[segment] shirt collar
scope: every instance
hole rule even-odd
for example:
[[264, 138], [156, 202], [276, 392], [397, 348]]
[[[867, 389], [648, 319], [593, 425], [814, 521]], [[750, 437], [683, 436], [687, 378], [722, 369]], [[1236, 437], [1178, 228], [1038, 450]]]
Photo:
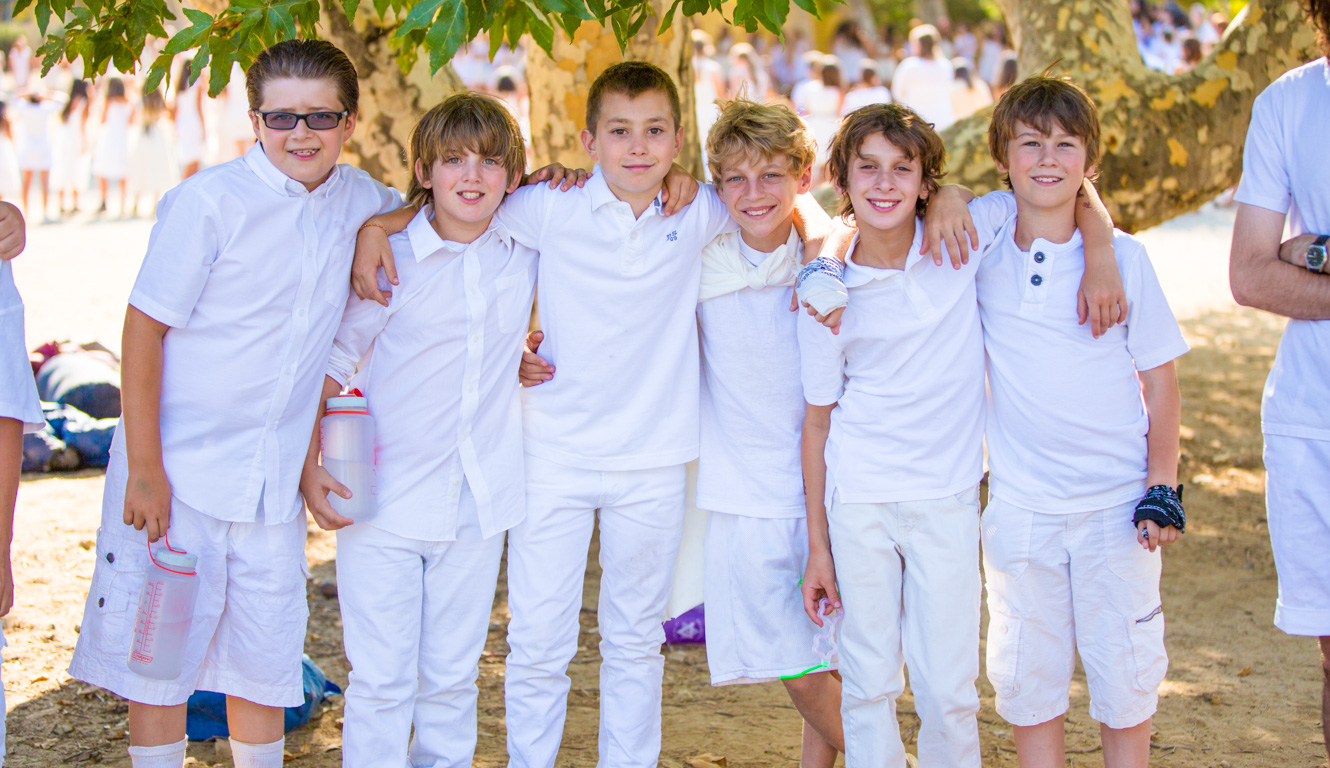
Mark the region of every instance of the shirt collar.
[[[585, 189], [589, 192], [593, 211], [605, 205], [617, 202], [622, 202], [609, 187], [600, 165], [597, 163], [593, 168], [592, 177], [586, 181]], [[651, 213], [660, 214], [663, 206], [661, 197], [662, 192], [658, 191], [656, 197], [644, 213]]]
[[307, 196], [328, 196], [341, 181], [341, 166], [335, 164], [328, 178], [312, 191], [307, 190], [303, 184], [291, 178], [278, 169], [265, 154], [261, 142], [256, 141], [243, 157], [247, 167], [267, 185], [279, 194], [292, 197]]
[[492, 218], [485, 232], [472, 243], [460, 243], [443, 239], [431, 224], [433, 217], [433, 208], [431, 204], [422, 207], [407, 226], [406, 232], [415, 260], [419, 262], [443, 250], [458, 254], [473, 245], [480, 246], [487, 238], [496, 237], [505, 245], [510, 245], [512, 241], [508, 229], [499, 220], [497, 216]]
[[856, 231], [846, 258], [844, 281], [847, 287], [858, 287], [873, 281], [911, 272], [923, 259], [921, 252], [923, 227], [921, 222], [916, 222], [914, 238], [903, 270], [886, 269], [862, 265], [853, 261], [852, 257], [859, 243], [859, 233]]

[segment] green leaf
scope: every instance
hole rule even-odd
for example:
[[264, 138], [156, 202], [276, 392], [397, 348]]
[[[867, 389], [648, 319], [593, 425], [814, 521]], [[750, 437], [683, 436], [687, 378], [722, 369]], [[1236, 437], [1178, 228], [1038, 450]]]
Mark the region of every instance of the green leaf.
[[528, 19], [526, 14], [522, 12], [521, 7], [517, 6], [509, 16], [505, 31], [505, 37], [510, 48], [516, 48], [520, 43], [522, 35], [527, 31], [527, 27]]
[[537, 0], [537, 4], [541, 9], [550, 13], [565, 14], [572, 14], [582, 19], [589, 20], [595, 17], [587, 6], [586, 0]]
[[570, 39], [574, 36], [584, 20], [574, 14], [561, 14], [559, 17], [559, 24], [566, 34]]
[[684, 1], [682, 0], [673, 0], [670, 6], [665, 12], [657, 29], [657, 35], [663, 34], [665, 30], [671, 26], [676, 11]]
[[554, 39], [554, 29], [545, 16], [537, 11], [533, 6], [527, 6], [527, 30], [536, 44], [544, 51], [548, 53], [552, 50]]
[[295, 21], [287, 8], [271, 7], [266, 11], [266, 25], [272, 30], [277, 41], [291, 39], [296, 37], [296, 30]]
[[793, 0], [796, 5], [805, 11], [815, 16], [820, 18], [817, 5], [816, 0]]
[[344, 14], [349, 21], [353, 22], [357, 11], [360, 4], [360, 0], [343, 0], [342, 7]]
[[45, 37], [51, 16], [51, 6], [47, 3], [39, 3], [35, 9], [35, 14], [39, 31]]
[[[392, 37], [398, 38], [402, 37], [416, 29], [423, 29], [428, 27], [432, 30], [432, 22], [438, 13], [445, 0], [420, 0], [413, 8]], [[456, 11], [462, 5], [455, 0], [451, 4]]]
[[430, 64], [431, 74], [435, 73], [454, 56], [458, 49], [466, 42], [467, 25], [467, 10], [465, 4], [457, 0], [451, 0], [440, 10], [437, 18], [426, 33], [426, 45], [430, 53]]

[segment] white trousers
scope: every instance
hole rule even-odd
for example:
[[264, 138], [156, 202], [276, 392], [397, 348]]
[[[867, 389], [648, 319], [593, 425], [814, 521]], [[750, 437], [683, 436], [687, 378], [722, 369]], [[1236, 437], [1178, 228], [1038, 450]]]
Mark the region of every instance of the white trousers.
[[599, 509], [601, 582], [597, 617], [601, 638], [599, 768], [656, 768], [660, 749], [661, 691], [664, 661], [659, 649], [665, 637], [662, 625], [682, 530], [685, 481], [685, 465], [633, 471], [593, 471], [561, 465], [526, 455], [527, 519], [510, 531], [508, 549], [509, 623], [505, 700], [509, 765], [513, 768], [553, 768], [562, 739], [570, 681], [565, 670], [576, 653], [587, 552]]
[[917, 743], [920, 768], [980, 768], [980, 745], [976, 716], [980, 705], [975, 683], [979, 673], [980, 576], [979, 563], [979, 526], [977, 488], [943, 499], [881, 504], [845, 504], [834, 498], [828, 520], [837, 581], [845, 613], [839, 632], [839, 666], [843, 679], [842, 712], [846, 742], [846, 768], [902, 768], [907, 764], [897, 721], [896, 700], [904, 692], [906, 664], [921, 726]]
[[352, 667], [346, 692], [343, 737], [343, 765], [349, 768], [403, 768], [461, 768], [471, 766], [476, 742], [477, 664], [487, 636], [504, 539], [502, 534], [482, 539], [470, 493], [464, 492], [456, 542], [434, 542], [405, 538], [361, 523], [337, 531], [337, 578], [346, 654]]
[[1277, 627], [1290, 635], [1330, 637], [1330, 483], [1324, 468], [1330, 459], [1330, 441], [1265, 434], [1264, 463], [1267, 469], [1266, 498], [1269, 530], [1278, 577], [1278, 597], [1274, 620]]

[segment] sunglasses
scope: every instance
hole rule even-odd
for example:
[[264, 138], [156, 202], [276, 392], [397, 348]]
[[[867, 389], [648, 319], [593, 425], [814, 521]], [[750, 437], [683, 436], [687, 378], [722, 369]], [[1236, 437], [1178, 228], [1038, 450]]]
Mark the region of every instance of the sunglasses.
[[255, 110], [262, 118], [264, 125], [268, 128], [274, 130], [285, 131], [294, 129], [302, 119], [310, 130], [329, 130], [337, 127], [343, 118], [349, 115], [348, 111], [335, 112], [331, 111], [323, 111], [304, 114], [278, 111], [266, 112]]

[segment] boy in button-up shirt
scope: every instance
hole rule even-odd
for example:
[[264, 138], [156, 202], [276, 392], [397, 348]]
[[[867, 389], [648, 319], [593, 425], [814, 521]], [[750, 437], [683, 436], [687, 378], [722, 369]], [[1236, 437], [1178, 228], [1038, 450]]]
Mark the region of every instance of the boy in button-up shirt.
[[485, 642], [505, 531], [525, 517], [525, 497], [520, 404], [516, 372], [536, 284], [536, 251], [516, 243], [492, 214], [521, 179], [525, 154], [519, 126], [500, 101], [469, 91], [449, 98], [422, 117], [411, 138], [415, 178], [408, 198], [422, 207], [404, 231], [391, 237], [399, 281], [389, 306], [351, 298], [337, 333], [323, 394], [331, 398], [355, 375], [375, 422], [377, 510], [372, 517], [349, 525], [332, 510], [325, 497], [330, 490], [346, 496], [348, 491], [317, 464], [318, 434], [311, 445], [302, 488], [313, 514], [323, 527], [338, 529], [337, 566], [346, 653], [352, 668], [347, 689], [343, 753], [345, 765], [469, 765], [476, 741], [477, 663]]

